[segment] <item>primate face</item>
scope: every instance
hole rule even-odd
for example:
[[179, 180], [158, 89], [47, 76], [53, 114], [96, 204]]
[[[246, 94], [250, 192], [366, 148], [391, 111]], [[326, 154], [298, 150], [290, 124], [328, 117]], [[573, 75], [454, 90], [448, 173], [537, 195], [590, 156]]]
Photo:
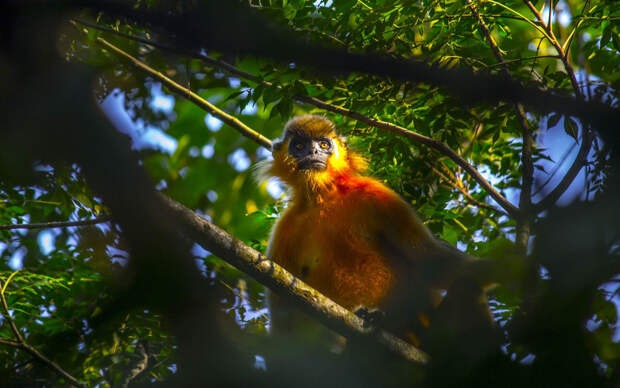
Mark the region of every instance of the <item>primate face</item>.
[[332, 139], [325, 136], [315, 137], [311, 137], [307, 135], [294, 132], [290, 134], [290, 138], [288, 150], [289, 154], [297, 160], [299, 170], [323, 170], [327, 168], [327, 161], [329, 157], [334, 151], [334, 143]]

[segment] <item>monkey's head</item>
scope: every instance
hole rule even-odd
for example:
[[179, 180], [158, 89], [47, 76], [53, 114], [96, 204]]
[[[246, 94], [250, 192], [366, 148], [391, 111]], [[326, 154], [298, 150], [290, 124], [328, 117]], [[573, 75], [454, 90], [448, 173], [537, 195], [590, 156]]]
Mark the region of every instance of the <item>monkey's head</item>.
[[334, 180], [339, 175], [355, 173], [365, 170], [366, 162], [358, 155], [348, 150], [345, 139], [337, 135], [334, 124], [326, 118], [316, 115], [303, 115], [292, 118], [286, 125], [281, 138], [274, 140], [272, 147], [273, 162], [267, 163], [262, 168], [264, 175], [277, 177], [294, 189], [308, 191], [314, 191], [327, 188]]

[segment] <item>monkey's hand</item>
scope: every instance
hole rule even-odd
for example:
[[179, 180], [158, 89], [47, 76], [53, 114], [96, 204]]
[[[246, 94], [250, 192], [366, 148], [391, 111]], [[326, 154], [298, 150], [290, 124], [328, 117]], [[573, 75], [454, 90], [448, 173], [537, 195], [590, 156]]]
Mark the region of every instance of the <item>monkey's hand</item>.
[[371, 329], [375, 330], [381, 326], [385, 319], [385, 314], [383, 311], [376, 309], [370, 309], [366, 307], [362, 306], [355, 310], [353, 313], [364, 320], [364, 329]]

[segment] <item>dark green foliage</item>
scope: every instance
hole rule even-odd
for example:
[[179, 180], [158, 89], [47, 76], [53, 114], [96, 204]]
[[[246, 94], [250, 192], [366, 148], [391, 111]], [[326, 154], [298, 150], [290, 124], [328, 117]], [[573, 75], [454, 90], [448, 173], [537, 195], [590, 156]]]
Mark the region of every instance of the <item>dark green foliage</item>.
[[[510, 103], [474, 104], [430, 83], [415, 84], [361, 73], [324, 74], [313, 69], [265, 58], [206, 52], [257, 77], [245, 80], [184, 53], [182, 47], [158, 48], [91, 27], [86, 37], [69, 26], [59, 34], [58, 47], [69, 62], [89, 65], [101, 71], [92, 87], [99, 103], [116, 91], [124, 95], [124, 107], [136, 129], [120, 128], [138, 140], [149, 127], [158, 128], [177, 143], [172, 154], [153, 149], [137, 149], [142, 164], [160, 191], [191, 208], [256, 249], [265, 251], [270, 228], [287, 199], [272, 197], [250, 167], [269, 153], [225, 124], [219, 130], [206, 126], [204, 110], [175, 94], [171, 110], [153, 108], [161, 83], [95, 43], [98, 36], [105, 38], [269, 138], [278, 137], [290, 116], [307, 112], [327, 115], [351, 146], [369, 160], [370, 173], [401, 194], [435, 235], [479, 257], [523, 259], [524, 267], [506, 268], [506, 281], [489, 294], [494, 317], [504, 335], [504, 353], [458, 372], [458, 385], [609, 386], [620, 377], [620, 346], [617, 341], [619, 194], [612, 182], [618, 167], [610, 152], [617, 145], [598, 134], [589, 157], [585, 191], [591, 202], [562, 209], [538, 209], [532, 213], [532, 254], [526, 257], [515, 243], [518, 220], [507, 216], [475, 179], [449, 158], [407, 138], [307, 105], [295, 105], [295, 96], [310, 96], [371, 118], [391, 123], [444, 143], [481, 172], [495, 188], [516, 205], [523, 182], [521, 119]], [[553, 30], [563, 46], [573, 36], [567, 60], [577, 72], [581, 90], [575, 91], [556, 50], [531, 21], [535, 19], [523, 1], [474, 2], [505, 59], [500, 65], [466, 1], [347, 1], [252, 0], [253, 10], [305, 40], [355, 53], [379, 52], [395, 59], [420, 59], [442, 68], [459, 67], [498, 74], [505, 70], [518, 82], [618, 105], [620, 9], [615, 1], [559, 1], [555, 9], [563, 9], [569, 23], [565, 26], [554, 19]], [[14, 321], [27, 342], [89, 386], [118, 386], [146, 353], [149, 363], [131, 384], [176, 381], [178, 357], [177, 341], [161, 312], [137, 307], [114, 309], [133, 275], [126, 244], [118, 224], [107, 222], [100, 225], [50, 229], [0, 230], [0, 279]], [[422, 370], [370, 350], [345, 362], [335, 356], [270, 342], [264, 287], [208, 252], [196, 250], [196, 268], [210, 286], [216, 285], [226, 293], [210, 299], [238, 326], [224, 330], [228, 335], [214, 351], [231, 348], [253, 355], [278, 357], [289, 351], [301, 358], [280, 375], [258, 372], [240, 361], [237, 379], [248, 377], [258, 386], [285, 386], [282, 376], [294, 379], [309, 373], [305, 363], [314, 363], [334, 385], [361, 386], [456, 383], [437, 369]], [[0, 225], [88, 219], [110, 213], [85, 181], [82, 166], [64, 163], [45, 165], [33, 154], [34, 173], [14, 163], [10, 148], [0, 153]], [[559, 166], [542, 143], [545, 134], [567, 135], [580, 144], [588, 124], [568, 115], [528, 113], [526, 121], [533, 133], [534, 192], [557, 169], [560, 177], [572, 159]], [[20, 349], [0, 344], [0, 385], [67, 385], [67, 381]], [[175, 40], [158, 31], [104, 12], [95, 21], [116, 31], [165, 44]], [[181, 12], [195, 3], [170, 5], [174, 2], [138, 1], [139, 6], [170, 6], [171, 13]], [[0, 339], [14, 339], [6, 318], [0, 321]], [[537, 202], [557, 183], [556, 179], [532, 201]], [[53, 239], [50, 250], [43, 252], [42, 238]], [[434, 367], [453, 361], [440, 355]], [[205, 361], [205, 371], [215, 370]]]

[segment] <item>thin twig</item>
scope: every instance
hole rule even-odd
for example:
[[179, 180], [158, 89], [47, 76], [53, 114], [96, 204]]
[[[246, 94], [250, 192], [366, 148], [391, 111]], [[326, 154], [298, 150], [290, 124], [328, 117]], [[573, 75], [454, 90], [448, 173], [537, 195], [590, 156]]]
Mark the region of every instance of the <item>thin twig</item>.
[[[348, 117], [376, 128], [387, 130], [398, 135], [406, 137], [415, 142], [426, 145], [451, 159], [469, 173], [492, 198], [513, 217], [518, 216], [519, 210], [497, 191], [492, 186], [472, 165], [443, 143], [394, 124], [370, 118], [358, 113], [323, 101], [313, 97], [305, 96], [292, 96], [294, 100]], [[243, 71], [225, 62], [211, 58], [205, 55], [193, 55], [202, 59], [208, 63], [219, 67], [236, 76], [261, 83], [266, 86], [274, 86], [270, 82], [261, 81], [257, 76]], [[166, 80], [172, 82], [162, 74], [153, 70], [128, 54], [106, 42], [108, 46], [114, 47], [115, 51], [131, 59], [134, 64], [162, 81]], [[191, 92], [177, 85], [183, 91], [178, 93], [193, 101], [189, 96]], [[156, 44], [151, 45], [173, 51], [179, 51]], [[138, 38], [134, 40], [147, 44], [144, 39]]]
[[519, 209], [512, 204], [493, 187], [477, 170], [474, 166], [469, 163], [444, 143], [426, 136], [417, 133], [400, 126], [387, 122], [370, 118], [356, 112], [337, 106], [322, 101], [313, 97], [305, 96], [294, 96], [295, 99], [335, 113], [352, 118], [358, 121], [377, 128], [383, 129], [398, 135], [403, 136], [415, 142], [423, 144], [448, 157], [467, 172], [510, 216], [517, 217], [519, 213]]
[[[534, 168], [532, 154], [534, 146], [532, 133], [523, 104], [517, 103], [514, 106], [519, 119], [522, 135], [522, 150], [521, 154], [522, 176], [522, 184], [519, 201], [520, 217], [517, 218], [516, 239], [516, 244], [522, 252], [525, 252], [528, 244], [530, 234], [531, 214], [531, 208], [532, 200], [531, 196], [533, 180], [533, 174]], [[488, 27], [476, 8], [470, 0], [466, 0], [473, 14], [476, 15], [480, 28], [485, 36], [498, 62], [501, 66], [502, 72], [508, 77], [512, 78], [509, 68], [501, 52]]]
[[[533, 205], [535, 211], [539, 212], [556, 203], [572, 183], [585, 164], [594, 138], [592, 131], [584, 125], [582, 129], [582, 143], [578, 153], [573, 163], [560, 182], [548, 195], [539, 202]], [[581, 91], [573, 68], [569, 61], [568, 55], [555, 36], [550, 23], [545, 22], [541, 13], [529, 0], [524, 0], [524, 2], [535, 16], [539, 24], [544, 28], [547, 33], [547, 37], [560, 56], [565, 70], [569, 77], [576, 97], [583, 102], [585, 98]]]
[[27, 229], [34, 229], [57, 228], [63, 227], [82, 226], [91, 225], [100, 223], [109, 222], [112, 218], [108, 216], [104, 216], [88, 220], [74, 221], [65, 221], [49, 222], [26, 224], [0, 225], [0, 230]]
[[[550, 24], [547, 24], [544, 20], [542, 15], [529, 0], [524, 0], [524, 2], [536, 17], [538, 22], [546, 32], [546, 36], [551, 44], [552, 44], [558, 53], [570, 80], [577, 97], [578, 98], [582, 99], [583, 97], [580, 91], [574, 70], [568, 59], [567, 54], [558, 41], [554, 34]], [[550, 8], [549, 12], [551, 12]]]
[[488, 66], [490, 69], [498, 66], [502, 66], [512, 63], [527, 61], [531, 60], [535, 60], [543, 58], [550, 58], [559, 59], [561, 58], [557, 55], [537, 55], [533, 56], [527, 57], [513, 59], [509, 60], [505, 60]]
[[79, 387], [85, 387], [86, 385], [78, 381], [78, 380], [63, 369], [58, 364], [41, 354], [37, 349], [26, 343], [10, 315], [8, 305], [4, 293], [4, 289], [0, 280], [0, 290], [3, 290], [0, 294], [0, 300], [3, 312], [0, 313], [5, 319], [8, 322], [12, 332], [16, 339], [16, 341], [5, 339], [0, 339], [0, 343], [22, 349], [29, 353], [50, 368], [54, 370], [69, 381], [73, 385]]
[[456, 183], [434, 167], [430, 163], [426, 162], [424, 163], [430, 168], [451, 187], [457, 190], [472, 204], [480, 208], [484, 208], [504, 215], [506, 214], [503, 210], [498, 209], [491, 205], [477, 200], [464, 188], [460, 185]]
[[136, 346], [134, 354], [137, 354], [139, 357], [133, 366], [127, 373], [120, 385], [123, 388], [129, 387], [129, 383], [139, 375], [144, 372], [148, 364], [149, 356], [144, 345], [140, 341]]
[[23, 344], [24, 342], [23, 338], [10, 315], [8, 306], [5, 295], [5, 291], [2, 286], [2, 282], [0, 280], [0, 301], [2, 305], [3, 312], [2, 314], [8, 322], [12, 332], [18, 343]]

